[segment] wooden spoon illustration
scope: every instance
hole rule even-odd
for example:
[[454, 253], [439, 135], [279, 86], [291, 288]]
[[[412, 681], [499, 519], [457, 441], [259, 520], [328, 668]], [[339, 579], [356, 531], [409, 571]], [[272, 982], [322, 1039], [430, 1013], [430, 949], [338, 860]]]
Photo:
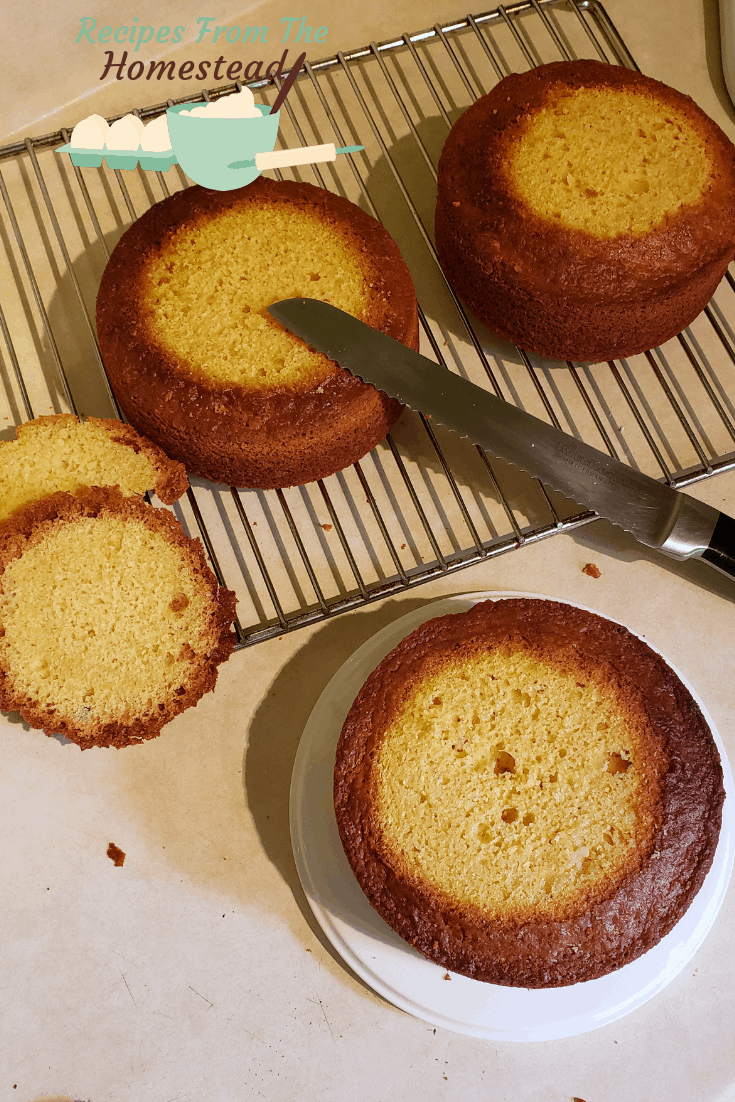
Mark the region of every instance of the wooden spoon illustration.
[[306, 54], [304, 51], [295, 61], [282, 85], [275, 101], [271, 109], [270, 114], [276, 113], [279, 109], [289, 92], [306, 58]]

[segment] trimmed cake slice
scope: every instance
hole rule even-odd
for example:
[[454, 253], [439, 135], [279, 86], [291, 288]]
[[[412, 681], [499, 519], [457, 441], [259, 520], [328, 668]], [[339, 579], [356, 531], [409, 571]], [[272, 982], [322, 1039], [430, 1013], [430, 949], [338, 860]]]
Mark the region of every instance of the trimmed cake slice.
[[6, 520], [25, 505], [60, 491], [73, 493], [84, 487], [118, 485], [124, 495], [142, 495], [152, 489], [164, 504], [172, 504], [186, 491], [188, 483], [183, 465], [168, 458], [161, 449], [140, 435], [130, 426], [115, 420], [91, 418], [82, 423], [72, 414], [38, 417], [16, 427], [16, 440], [0, 442], [0, 521]]
[[59, 493], [29, 505], [0, 527], [0, 710], [18, 711], [31, 726], [67, 736], [83, 749], [98, 746], [123, 746], [155, 737], [174, 716], [193, 705], [215, 685], [218, 665], [231, 655], [235, 637], [231, 629], [237, 599], [231, 591], [219, 587], [199, 541], [190, 539], [172, 515], [114, 488], [95, 488], [75, 494]]

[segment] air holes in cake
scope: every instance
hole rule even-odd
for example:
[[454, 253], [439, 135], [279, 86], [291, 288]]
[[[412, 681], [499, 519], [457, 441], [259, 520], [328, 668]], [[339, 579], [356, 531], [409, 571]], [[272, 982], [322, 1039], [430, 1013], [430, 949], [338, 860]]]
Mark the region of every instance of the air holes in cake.
[[505, 773], [515, 773], [515, 760], [511, 755], [502, 750], [497, 752], [494, 769], [494, 774], [499, 775]]
[[[589, 857], [589, 848], [585, 846], [579, 848], [572, 854], [571, 863], [580, 871], [588, 871], [590, 866]], [[585, 862], [587, 862], [587, 869], [585, 869]]]
[[566, 757], [567, 753], [566, 749], [562, 747], [559, 751], [559, 757], [563, 759], [564, 758]]
[[175, 595], [170, 602], [170, 607], [173, 612], [181, 612], [189, 606], [189, 598], [182, 592]]
[[319, 281], [321, 277], [320, 274], [316, 273], [311, 273], [309, 279], [310, 277], [310, 281]]
[[[521, 909], [532, 898], [545, 914], [586, 896], [592, 881], [609, 882], [628, 861], [636, 840], [636, 795], [642, 784], [637, 755], [625, 781], [612, 777], [604, 770], [613, 749], [625, 760], [639, 753], [628, 715], [615, 713], [616, 697], [594, 678], [583, 682], [578, 673], [546, 668], [539, 659], [512, 651], [513, 679], [493, 653], [467, 666], [472, 676], [467, 683], [459, 678], [451, 661], [408, 701], [404, 712], [396, 718], [379, 753], [378, 788], [397, 852], [404, 846], [410, 867], [423, 870], [430, 859], [437, 880], [468, 901], [503, 909], [501, 894], [513, 883], [512, 899]], [[632, 833], [629, 844], [618, 831], [617, 819]], [[531, 720], [536, 704], [541, 710], [540, 722]], [[608, 724], [607, 734], [595, 730], [600, 721]], [[462, 726], [454, 725], [455, 713], [461, 716]], [[525, 694], [531, 707], [521, 706]]]
[[610, 773], [626, 773], [632, 763], [624, 758], [616, 752], [611, 753], [605, 770]]

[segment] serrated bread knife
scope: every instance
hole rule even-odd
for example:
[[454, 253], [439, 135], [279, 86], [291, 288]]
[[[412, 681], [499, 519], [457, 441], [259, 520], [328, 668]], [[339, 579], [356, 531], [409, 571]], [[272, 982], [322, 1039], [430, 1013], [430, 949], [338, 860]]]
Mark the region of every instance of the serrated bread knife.
[[493, 453], [631, 533], [640, 542], [677, 559], [701, 558], [730, 577], [735, 577], [735, 519], [624, 464], [493, 395], [324, 301], [295, 298], [276, 303], [267, 310], [282, 326], [366, 382]]

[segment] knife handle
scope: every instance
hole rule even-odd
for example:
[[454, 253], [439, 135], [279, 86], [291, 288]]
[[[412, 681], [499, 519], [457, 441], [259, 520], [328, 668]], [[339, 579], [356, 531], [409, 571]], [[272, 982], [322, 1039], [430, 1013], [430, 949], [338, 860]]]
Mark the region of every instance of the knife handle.
[[709, 546], [702, 551], [701, 557], [719, 570], [735, 579], [735, 520], [724, 513], [719, 513], [715, 527], [709, 542]]

